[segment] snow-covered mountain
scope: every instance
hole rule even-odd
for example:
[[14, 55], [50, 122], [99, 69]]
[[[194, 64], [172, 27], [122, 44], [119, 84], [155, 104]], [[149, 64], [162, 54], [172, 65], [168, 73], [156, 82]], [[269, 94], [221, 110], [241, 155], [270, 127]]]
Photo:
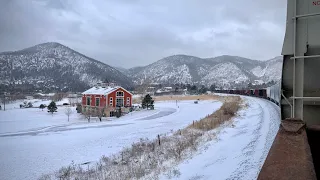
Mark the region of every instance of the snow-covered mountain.
[[120, 72], [124, 74], [128, 74], [128, 69], [121, 67], [113, 67], [116, 69]]
[[280, 56], [269, 60], [264, 63], [264, 66], [260, 67], [260, 73], [256, 74], [258, 72], [256, 71], [252, 71], [256, 76], [260, 77], [263, 81], [267, 82], [268, 81], [274, 80], [278, 80], [281, 78], [282, 66], [283, 60], [281, 56]]
[[47, 86], [48, 88], [82, 90], [94, 84], [99, 81], [107, 79], [110, 81], [114, 81], [126, 87], [133, 85], [130, 79], [116, 69], [103, 63], [88, 57], [61, 44], [53, 42], [41, 44], [18, 51], [0, 53], [0, 84], [6, 84], [12, 82], [20, 84], [22, 83], [32, 84], [38, 86]]
[[250, 82], [268, 82], [272, 80], [276, 81], [281, 78], [282, 57], [277, 57], [267, 61], [260, 61], [234, 56], [221, 56], [213, 58], [202, 58], [185, 55], [175, 55], [164, 58], [146, 66], [127, 69], [119, 67], [115, 68], [81, 54], [65, 46], [58, 43], [51, 42], [38, 45], [18, 51], [0, 53], [0, 85], [12, 83], [19, 84], [31, 84], [37, 87], [45, 87], [59, 90], [64, 89], [76, 91], [81, 91], [99, 81], [107, 79], [110, 81], [114, 81], [126, 87], [130, 87], [134, 84], [150, 83], [173, 84], [181, 83], [188, 84], [201, 84], [210, 86], [212, 84], [225, 87], [231, 86], [235, 84], [240, 85], [246, 85]]
[[172, 56], [169, 56], [147, 66], [132, 68], [127, 71], [122, 71], [132, 78], [135, 84], [148, 83], [166, 83], [173, 84], [177, 83], [204, 84], [208, 85], [215, 84], [221, 86], [229, 86], [235, 84], [244, 84], [256, 82], [268, 82], [272, 80], [277, 81], [281, 78], [282, 59], [280, 56], [270, 60], [264, 61], [253, 60], [235, 56], [228, 56], [226, 55], [213, 58], [200, 58], [192, 56], [182, 55], [176, 55]]

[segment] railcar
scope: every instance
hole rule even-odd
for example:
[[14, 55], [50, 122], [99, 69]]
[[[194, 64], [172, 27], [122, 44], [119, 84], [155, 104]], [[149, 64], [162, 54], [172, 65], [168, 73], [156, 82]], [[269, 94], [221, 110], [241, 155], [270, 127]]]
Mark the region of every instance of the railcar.
[[[283, 58], [282, 75], [280, 88], [276, 87], [275, 90], [271, 88], [267, 91], [274, 101], [279, 104], [281, 111], [281, 124], [273, 144], [261, 170], [258, 180], [281, 179], [300, 179], [313, 180], [320, 179], [320, 82], [319, 80], [320, 72], [320, 0], [287, 0], [287, 8], [286, 27], [282, 51]], [[280, 94], [277, 90], [280, 89]]]

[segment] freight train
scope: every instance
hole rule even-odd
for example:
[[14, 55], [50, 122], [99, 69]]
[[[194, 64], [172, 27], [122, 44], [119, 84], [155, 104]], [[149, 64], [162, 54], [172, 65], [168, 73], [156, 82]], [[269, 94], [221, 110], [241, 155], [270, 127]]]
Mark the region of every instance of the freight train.
[[281, 82], [279, 86], [281, 88], [276, 87], [264, 89], [244, 90], [222, 90], [221, 93], [240, 94], [254, 96], [269, 99], [279, 105], [281, 112], [281, 121], [279, 129], [262, 168], [257, 178], [259, 180], [315, 180], [320, 179], [320, 79], [320, 0], [287, 0], [287, 6], [286, 27], [282, 50], [283, 61]]
[[233, 94], [241, 95], [250, 96], [261, 98], [263, 98], [271, 101], [279, 106], [280, 106], [281, 94], [281, 92], [280, 83], [278, 83], [268, 88], [254, 89], [247, 89], [237, 90], [233, 89], [227, 90], [217, 90], [213, 91], [216, 93]]
[[281, 84], [281, 97], [280, 101], [281, 117], [281, 125], [258, 177], [258, 180], [293, 180], [297, 179], [306, 180], [313, 180], [320, 179], [320, 79], [320, 4], [320, 0], [287, 0], [287, 6], [286, 27], [282, 50], [283, 62]]

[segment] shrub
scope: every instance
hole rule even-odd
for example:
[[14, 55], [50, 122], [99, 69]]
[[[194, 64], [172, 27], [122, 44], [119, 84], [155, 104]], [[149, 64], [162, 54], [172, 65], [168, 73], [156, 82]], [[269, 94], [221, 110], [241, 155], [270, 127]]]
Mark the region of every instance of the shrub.
[[34, 107], [33, 106], [32, 102], [28, 102], [27, 107], [32, 108], [30, 107]]
[[240, 107], [238, 102], [226, 102], [222, 105], [221, 109], [222, 109], [224, 114], [227, 115], [229, 115], [234, 116]]
[[119, 118], [121, 117], [122, 113], [122, 111], [120, 107], [116, 112], [116, 117]]
[[44, 103], [43, 105], [42, 103], [39, 107], [41, 110], [42, 108], [42, 112], [45, 107]]

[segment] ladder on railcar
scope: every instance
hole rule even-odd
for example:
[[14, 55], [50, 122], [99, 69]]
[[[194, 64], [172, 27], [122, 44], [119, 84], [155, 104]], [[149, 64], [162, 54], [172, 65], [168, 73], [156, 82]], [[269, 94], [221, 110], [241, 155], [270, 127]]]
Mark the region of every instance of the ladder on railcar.
[[[293, 22], [293, 57], [289, 58], [293, 60], [293, 82], [292, 96], [288, 98], [284, 95], [282, 91], [281, 90], [281, 95], [284, 99], [290, 106], [291, 110], [291, 118], [299, 118], [303, 119], [303, 102], [306, 101], [320, 101], [320, 97], [308, 97], [304, 96], [304, 88], [303, 77], [297, 78], [297, 70], [300, 74], [304, 75], [304, 59], [316, 58], [320, 58], [320, 54], [314, 55], [298, 55], [301, 54], [297, 52], [297, 22], [299, 19], [312, 17], [315, 16], [320, 16], [320, 13], [314, 13], [299, 15], [297, 15], [297, 0], [294, 0], [294, 14], [292, 18]], [[296, 63], [297, 59], [300, 59], [302, 66], [297, 66]], [[300, 107], [300, 111], [298, 113], [297, 111]], [[320, 7], [319, 3], [314, 5], [319, 5]], [[289, 103], [291, 99], [292, 103]], [[319, 69], [320, 71], [320, 66]]]

